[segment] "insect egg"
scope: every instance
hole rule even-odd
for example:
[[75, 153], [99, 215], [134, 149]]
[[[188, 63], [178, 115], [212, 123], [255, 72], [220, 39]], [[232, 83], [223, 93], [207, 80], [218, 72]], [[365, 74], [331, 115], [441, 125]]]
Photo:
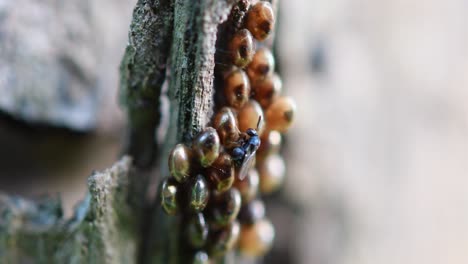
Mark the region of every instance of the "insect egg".
[[194, 215], [193, 215], [190, 220], [187, 227], [187, 234], [190, 244], [195, 248], [200, 248], [204, 246], [207, 240], [208, 234], [208, 225], [205, 220], [204, 216], [202, 213], [198, 213]]
[[178, 210], [177, 200], [177, 196], [178, 188], [177, 182], [174, 178], [170, 177], [168, 177], [163, 181], [161, 189], [161, 204], [164, 210], [167, 214], [172, 215], [176, 214]]
[[248, 173], [248, 174], [245, 178], [241, 180], [238, 178], [236, 178], [234, 185], [239, 191], [241, 195], [243, 205], [249, 202], [253, 199], [254, 199], [258, 192], [259, 184], [259, 177], [258, 173], [255, 169], [251, 169]]
[[251, 83], [255, 83], [264, 79], [272, 74], [274, 70], [275, 65], [275, 61], [273, 55], [269, 49], [265, 48], [261, 48], [256, 51], [251, 63], [247, 66], [247, 73], [250, 79]]
[[276, 98], [269, 107], [266, 112], [267, 126], [269, 130], [276, 130], [283, 133], [287, 131], [292, 124], [294, 120], [296, 111], [296, 105], [294, 100], [290, 97], [285, 97], [281, 96]]
[[233, 221], [228, 225], [217, 232], [216, 231], [210, 240], [211, 244], [211, 248], [210, 252], [212, 256], [218, 257], [223, 256], [228, 251], [232, 249], [236, 244], [239, 238], [240, 230], [240, 225], [238, 221]]
[[273, 11], [272, 7], [270, 3], [265, 1], [261, 1], [256, 4], [252, 6], [248, 13], [246, 21], [246, 27], [250, 30], [252, 34], [256, 39], [261, 41], [267, 38], [270, 33], [274, 28], [275, 20]]
[[182, 144], [177, 144], [170, 153], [168, 160], [169, 170], [172, 176], [179, 182], [185, 182], [188, 178], [190, 173], [191, 149], [186, 146]]
[[259, 173], [260, 179], [260, 190], [262, 194], [269, 194], [275, 191], [280, 187], [283, 182], [285, 174], [286, 169], [284, 161], [279, 154], [275, 154], [269, 156], [263, 161], [259, 164], [257, 168]]
[[252, 35], [248, 29], [242, 29], [236, 32], [231, 40], [228, 45], [228, 50], [231, 56], [233, 64], [237, 66], [242, 68], [249, 64], [253, 58], [254, 50], [254, 44]]
[[264, 203], [260, 200], [256, 199], [242, 206], [242, 207], [239, 213], [239, 219], [242, 224], [246, 224], [250, 225], [255, 223], [261, 219], [263, 219], [265, 215], [265, 207]]
[[237, 125], [237, 121], [234, 113], [232, 109], [228, 107], [222, 107], [215, 116], [213, 122], [213, 126], [218, 133], [221, 142], [224, 147], [229, 148], [238, 140], [240, 132]]
[[201, 212], [206, 206], [208, 202], [209, 196], [209, 190], [208, 185], [205, 179], [202, 175], [197, 175], [191, 184], [190, 189], [190, 198], [189, 205], [192, 210], [196, 212]]
[[280, 92], [282, 88], [282, 82], [280, 78], [277, 74], [273, 74], [265, 78], [265, 79], [257, 81], [252, 87], [254, 94], [254, 98], [259, 102], [263, 109], [265, 109], [271, 104], [273, 100]]
[[239, 212], [241, 205], [241, 196], [239, 192], [236, 188], [232, 188], [228, 190], [228, 191], [214, 195], [213, 200], [213, 208], [211, 208], [211, 214], [214, 225], [218, 227], [227, 225], [234, 220], [237, 216]]
[[[250, 100], [243, 108], [239, 110], [238, 114], [238, 118], [239, 128], [242, 131], [246, 131], [250, 128], [257, 128], [257, 123], [258, 125], [257, 134], [261, 135], [264, 127], [264, 123], [263, 111], [260, 105], [254, 100]], [[260, 117], [260, 123], [258, 122]]]
[[247, 255], [253, 257], [257, 257], [262, 256], [268, 252], [272, 246], [275, 235], [275, 231], [273, 226], [271, 222], [267, 219], [263, 219], [258, 221], [252, 225], [243, 225], [241, 231], [239, 242], [239, 249], [242, 254]]
[[203, 251], [199, 251], [197, 252], [196, 252], [193, 258], [192, 264], [210, 264], [210, 262], [209, 257], [207, 253]]
[[261, 144], [257, 152], [257, 160], [260, 162], [266, 157], [272, 154], [275, 154], [279, 152], [281, 146], [282, 138], [281, 134], [278, 131], [272, 130], [264, 133], [261, 139]]
[[208, 177], [210, 181], [215, 187], [218, 192], [224, 192], [228, 190], [232, 185], [234, 181], [234, 169], [232, 160], [230, 155], [226, 153], [219, 154], [219, 156], [211, 166], [208, 172]]
[[219, 154], [220, 144], [220, 140], [218, 135], [215, 129], [211, 127], [208, 127], [197, 136], [194, 141], [192, 147], [200, 162], [203, 167], [207, 167], [211, 165], [217, 158]]
[[229, 73], [225, 79], [225, 83], [224, 92], [226, 99], [229, 105], [237, 109], [241, 108], [249, 99], [250, 93], [250, 85], [249, 80], [247, 76], [243, 70], [239, 69], [235, 69]]

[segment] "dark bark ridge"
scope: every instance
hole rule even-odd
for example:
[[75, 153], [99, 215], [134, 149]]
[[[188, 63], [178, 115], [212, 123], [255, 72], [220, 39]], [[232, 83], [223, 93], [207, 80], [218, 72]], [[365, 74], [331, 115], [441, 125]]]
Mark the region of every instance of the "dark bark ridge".
[[185, 141], [191, 140], [208, 122], [212, 114], [213, 102], [213, 78], [215, 63], [214, 56], [218, 25], [226, 20], [231, 8], [235, 1], [211, 1], [207, 0], [196, 3], [192, 1], [176, 1], [175, 12], [175, 20], [173, 44], [173, 48], [171, 56], [171, 81], [169, 87], [170, 94], [174, 108], [178, 108], [178, 140]]
[[161, 119], [160, 100], [162, 85], [165, 81], [168, 57], [172, 42], [173, 22], [173, 5], [172, 1], [139, 0], [134, 10], [129, 32], [129, 42], [122, 60], [120, 71], [121, 76], [120, 85], [121, 102], [127, 110], [129, 123], [128, 152], [135, 160], [135, 164], [140, 167], [147, 167], [152, 164], [156, 155], [156, 147], [154, 138], [156, 129]]
[[[184, 142], [190, 144], [191, 140], [206, 126], [212, 116], [214, 90], [213, 85], [215, 62], [214, 56], [216, 51], [215, 47], [219, 25], [226, 20], [232, 7], [236, 1], [232, 0], [217, 1], [211, 0], [199, 1], [179, 0], [174, 3], [174, 28], [168, 73], [168, 95], [170, 107], [168, 129], [164, 143], [160, 148], [158, 163], [161, 164], [159, 170], [161, 178], [169, 176], [167, 165], [167, 157], [170, 150], [177, 142]], [[184, 238], [180, 231], [181, 218], [168, 216], [161, 210], [158, 199], [154, 207], [152, 240], [148, 241], [149, 251], [149, 258], [152, 263], [188, 263], [189, 255], [181, 242]]]

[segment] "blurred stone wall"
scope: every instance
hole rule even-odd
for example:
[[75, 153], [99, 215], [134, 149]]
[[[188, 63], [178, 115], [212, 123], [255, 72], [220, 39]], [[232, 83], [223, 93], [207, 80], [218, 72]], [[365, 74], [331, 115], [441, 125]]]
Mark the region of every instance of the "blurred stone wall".
[[68, 128], [79, 131], [88, 131], [97, 127], [109, 127], [122, 120], [117, 107], [118, 67], [127, 39], [127, 35], [131, 13], [136, 0], [100, 0], [96, 1], [86, 0], [61, 1], [55, 0], [38, 1], [26, 0], [0, 0], [0, 94], [0, 109], [18, 119], [36, 124], [44, 124]]
[[107, 168], [116, 161], [122, 148], [124, 117], [118, 103], [119, 64], [126, 45], [131, 16], [136, 0], [46, 0], [42, 1], [28, 0], [0, 0], [0, 146], [0, 189], [10, 194], [33, 196], [44, 194], [61, 195], [66, 213], [70, 214], [77, 201], [84, 198], [87, 178], [91, 171]]

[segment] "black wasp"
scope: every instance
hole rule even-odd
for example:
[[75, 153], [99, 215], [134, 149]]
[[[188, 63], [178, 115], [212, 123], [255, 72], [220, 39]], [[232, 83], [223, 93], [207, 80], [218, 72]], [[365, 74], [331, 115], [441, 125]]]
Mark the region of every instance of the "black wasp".
[[[255, 129], [249, 128], [244, 134], [243, 132], [239, 141], [239, 146], [233, 148], [231, 154], [235, 164], [239, 169], [239, 179], [243, 180], [252, 166], [254, 161], [255, 154], [261, 143], [260, 137]], [[261, 120], [261, 116], [260, 115], [257, 125], [257, 130]]]

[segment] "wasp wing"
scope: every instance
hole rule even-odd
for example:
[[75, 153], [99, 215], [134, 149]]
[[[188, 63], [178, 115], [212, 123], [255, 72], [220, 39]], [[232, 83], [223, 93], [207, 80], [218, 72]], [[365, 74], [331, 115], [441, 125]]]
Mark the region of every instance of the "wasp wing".
[[240, 167], [238, 176], [240, 180], [243, 180], [247, 175], [249, 171], [253, 166], [255, 159], [255, 151], [252, 152], [245, 155], [247, 156], [245, 157], [243, 162]]

